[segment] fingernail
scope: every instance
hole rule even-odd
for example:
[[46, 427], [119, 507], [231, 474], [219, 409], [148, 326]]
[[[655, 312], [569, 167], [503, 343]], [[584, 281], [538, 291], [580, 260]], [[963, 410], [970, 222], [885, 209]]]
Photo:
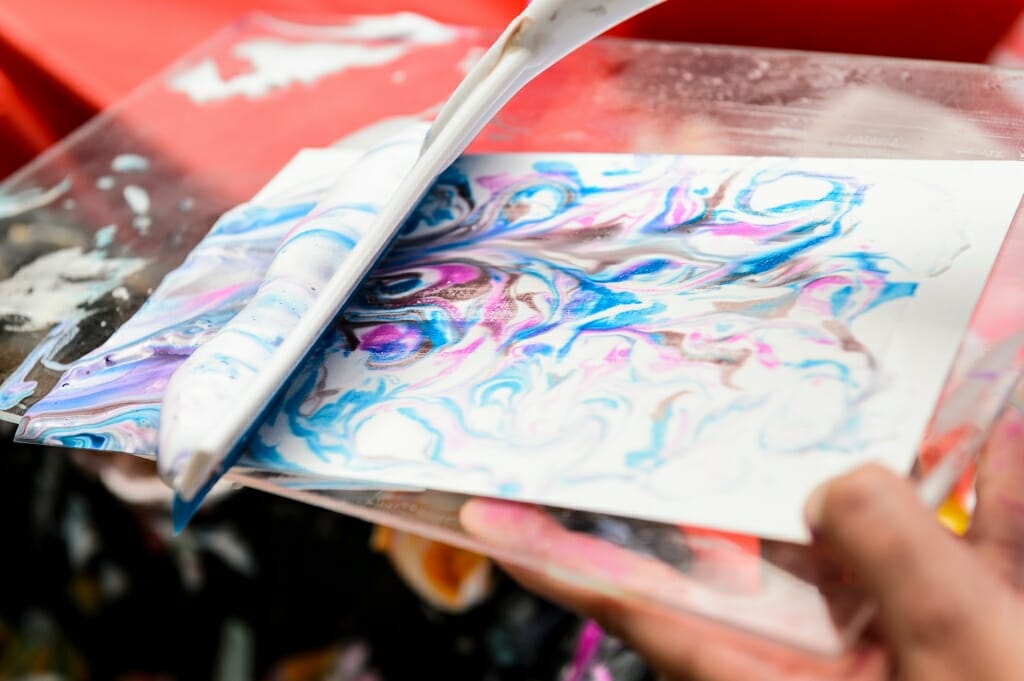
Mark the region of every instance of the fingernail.
[[812, 533], [817, 531], [821, 526], [824, 507], [826, 482], [814, 489], [808, 496], [805, 502], [803, 512], [805, 521]]
[[485, 509], [484, 516], [486, 521], [493, 524], [514, 524], [523, 522], [529, 518], [534, 512], [532, 508], [519, 503], [499, 501], [488, 501]]
[[515, 503], [480, 498], [467, 501], [460, 511], [460, 521], [469, 534], [492, 543], [511, 544], [521, 543], [532, 530], [531, 520], [533, 516], [529, 508]]

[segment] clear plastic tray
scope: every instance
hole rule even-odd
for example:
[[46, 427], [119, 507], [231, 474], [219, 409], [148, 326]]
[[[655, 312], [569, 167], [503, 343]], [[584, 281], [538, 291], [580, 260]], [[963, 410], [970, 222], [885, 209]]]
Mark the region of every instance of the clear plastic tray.
[[[0, 185], [0, 279], [41, 253], [74, 246], [92, 248], [103, 226], [120, 225], [106, 254], [149, 258], [148, 268], [122, 282], [127, 293], [97, 301], [100, 311], [52, 356], [35, 361], [22, 378], [37, 382], [36, 392], [2, 412], [13, 421], [60, 377], [59, 365], [94, 348], [135, 311], [168, 270], [176, 266], [223, 211], [254, 193], [300, 148], [326, 146], [381, 119], [420, 114], [441, 103], [461, 77], [464, 67], [495, 35], [461, 28], [449, 43], [416, 45], [376, 81], [358, 69], [297, 81], [262, 93], [199, 101], [182, 93], [180, 76], [203, 68], [225, 81], [247, 71], [244, 45], [257, 41], [324, 46], [352, 40], [345, 17], [306, 23], [253, 15], [222, 32]], [[1024, 159], [1024, 76], [987, 67], [736, 48], [603, 39], [585, 47], [526, 88], [475, 141], [471, 151], [593, 151], [951, 159]], [[558, 522], [641, 556], [636, 568], [609, 572], [571, 556], [482, 544], [464, 532], [457, 519], [464, 497], [433, 492], [303, 491], [286, 487], [276, 478], [235, 471], [229, 477], [241, 484], [458, 545], [508, 561], [572, 577], [602, 591], [703, 615], [819, 654], [838, 654], [857, 638], [870, 612], [858, 593], [806, 547], [702, 533], [672, 526], [551, 509]], [[979, 307], [914, 472], [927, 502], [938, 506], [961, 475], [1016, 384], [1024, 312], [1014, 303], [1024, 295], [1024, 234], [1016, 220]], [[27, 332], [0, 331], [0, 379], [7, 379], [51, 330], [52, 326]], [[151, 202], [143, 224], [123, 192], [128, 185], [144, 189]], [[123, 153], [146, 158], [144, 165], [124, 160]], [[383, 36], [380, 45], [402, 44], [401, 38]], [[53, 311], [55, 322], [75, 311]]]

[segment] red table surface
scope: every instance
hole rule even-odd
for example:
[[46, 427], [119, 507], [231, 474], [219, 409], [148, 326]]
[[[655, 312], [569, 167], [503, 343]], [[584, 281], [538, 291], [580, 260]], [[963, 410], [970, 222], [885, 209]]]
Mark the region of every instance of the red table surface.
[[[445, 22], [500, 29], [524, 4], [523, 0], [144, 0], [4, 0], [0, 5], [0, 178], [6, 175], [218, 29], [250, 11], [299, 15], [416, 11]], [[982, 62], [1024, 7], [1024, 0], [736, 0], [715, 3], [670, 0], [620, 28], [616, 33], [636, 37]]]

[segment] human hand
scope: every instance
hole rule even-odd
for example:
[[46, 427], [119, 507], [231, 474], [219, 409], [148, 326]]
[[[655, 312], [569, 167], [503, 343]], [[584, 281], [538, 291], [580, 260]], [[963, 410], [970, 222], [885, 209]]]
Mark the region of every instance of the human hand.
[[[877, 635], [837, 660], [814, 658], [711, 622], [598, 592], [571, 582], [571, 570], [562, 578], [512, 565], [502, 566], [525, 587], [593, 619], [645, 657], [665, 678], [707, 681], [820, 679], [870, 681], [892, 678], [934, 681], [999, 681], [1024, 678], [1024, 448], [1024, 418], [1015, 411], [1003, 416], [979, 461], [977, 481], [978, 502], [971, 527], [962, 541], [936, 523], [933, 513], [922, 506], [909, 482], [879, 467], [870, 465], [824, 484], [807, 503], [807, 517], [817, 543], [836, 557], [878, 607]], [[541, 511], [509, 502], [475, 499], [464, 505], [460, 518], [468, 533], [507, 551], [525, 550], [537, 555], [572, 556], [579, 567], [613, 573], [643, 559], [598, 539], [566, 530]]]

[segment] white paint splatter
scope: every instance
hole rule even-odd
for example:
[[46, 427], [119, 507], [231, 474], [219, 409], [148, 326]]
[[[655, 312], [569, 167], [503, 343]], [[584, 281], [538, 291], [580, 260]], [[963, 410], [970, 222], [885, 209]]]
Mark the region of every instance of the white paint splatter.
[[173, 78], [169, 84], [172, 89], [185, 93], [197, 103], [217, 101], [239, 96], [254, 99], [262, 98], [272, 91], [296, 84], [311, 85], [325, 76], [339, 73], [351, 68], [378, 66], [395, 60], [406, 52], [406, 48], [398, 45], [373, 47], [325, 43], [292, 43], [275, 39], [245, 41], [234, 48], [234, 55], [251, 63], [254, 70], [225, 80], [221, 75], [215, 62], [209, 58], [192, 69]]
[[111, 169], [120, 173], [135, 171], [146, 171], [149, 167], [149, 160], [144, 156], [138, 154], [124, 153], [115, 157], [111, 163]]
[[130, 296], [128, 289], [124, 286], [119, 286], [111, 291], [111, 295], [114, 299], [118, 300], [125, 301], [129, 300]]
[[[315, 33], [319, 36], [328, 35], [336, 39], [378, 41], [399, 41], [411, 44], [424, 45], [439, 45], [449, 43], [457, 37], [458, 29], [412, 12], [402, 12], [391, 14], [357, 16], [349, 23], [331, 27], [315, 27]], [[264, 18], [270, 23], [278, 24], [284, 34], [293, 34], [309, 27], [271, 18]]]
[[117, 229], [117, 224], [110, 224], [97, 230], [94, 236], [94, 244], [97, 249], [103, 249], [109, 246], [113, 242]]
[[[75, 337], [78, 331], [78, 319], [73, 317], [59, 323], [50, 330], [46, 336], [8, 377], [0, 386], [0, 410], [9, 410], [21, 404], [23, 400], [33, 395], [38, 385], [36, 380], [28, 380], [28, 376], [36, 365], [51, 359]], [[17, 423], [21, 417], [0, 413], [0, 420]]]
[[142, 235], [147, 235], [152, 224], [152, 220], [149, 216], [141, 215], [133, 219], [132, 226]]
[[111, 189], [115, 186], [116, 182], [114, 178], [110, 176], [102, 176], [97, 179], [95, 184], [98, 189], [105, 191], [107, 191]]
[[44, 357], [38, 361], [44, 367], [55, 372], [62, 373], [71, 368], [72, 364], [58, 362], [49, 358]]
[[272, 91], [296, 84], [311, 85], [325, 76], [339, 74], [349, 69], [379, 66], [401, 58], [417, 45], [437, 45], [449, 42], [458, 35], [454, 29], [412, 13], [359, 18], [349, 24], [329, 29], [326, 34], [345, 42], [294, 42], [271, 38], [243, 41], [233, 48], [233, 55], [252, 64], [252, 71], [224, 79], [214, 59], [207, 59], [190, 68], [172, 75], [167, 83], [171, 90], [184, 93], [198, 104], [240, 97], [254, 99], [263, 97]]
[[49, 204], [54, 201], [70, 189], [71, 183], [69, 179], [65, 179], [48, 190], [38, 189], [25, 190], [14, 194], [8, 194], [0, 191], [0, 220], [12, 217]]
[[73, 314], [75, 309], [96, 300], [120, 284], [125, 277], [141, 269], [146, 263], [145, 259], [129, 258], [106, 258], [101, 251], [82, 252], [81, 248], [75, 247], [56, 251], [43, 256], [18, 270], [11, 278], [0, 282], [0, 317], [6, 317], [5, 326], [8, 330], [19, 332], [42, 331]]
[[150, 198], [148, 192], [144, 189], [135, 185], [126, 185], [123, 190], [123, 195], [124, 199], [134, 213], [139, 214], [144, 214], [148, 212], [150, 207]]

